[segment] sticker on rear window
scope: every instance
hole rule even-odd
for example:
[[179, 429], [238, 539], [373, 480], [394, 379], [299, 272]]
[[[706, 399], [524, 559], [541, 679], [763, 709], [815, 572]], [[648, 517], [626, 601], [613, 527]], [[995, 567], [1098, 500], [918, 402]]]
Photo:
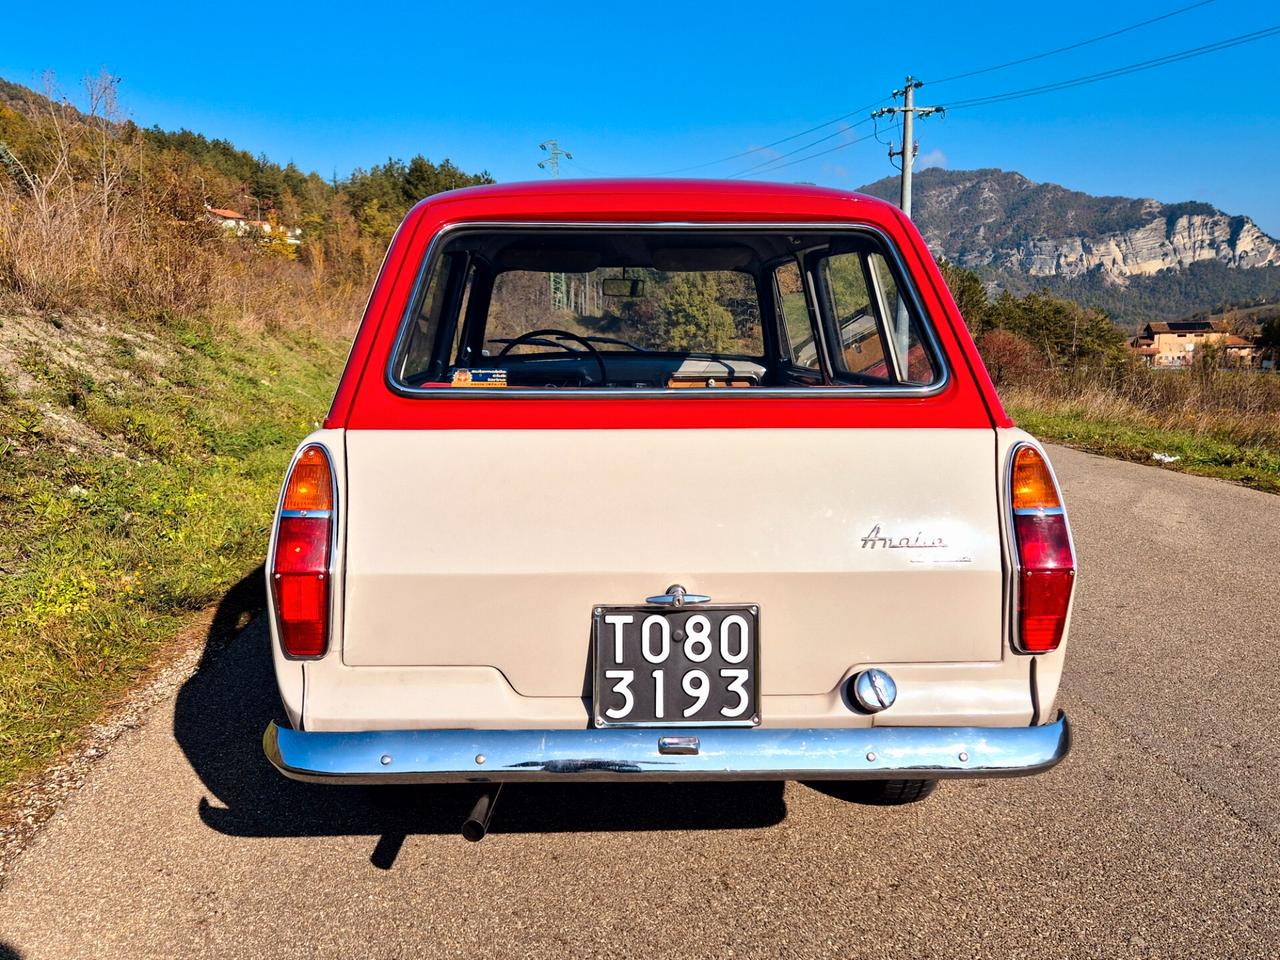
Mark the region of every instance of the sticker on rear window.
[[507, 371], [503, 369], [478, 369], [458, 368], [452, 375], [451, 386], [456, 387], [485, 388], [507, 388]]

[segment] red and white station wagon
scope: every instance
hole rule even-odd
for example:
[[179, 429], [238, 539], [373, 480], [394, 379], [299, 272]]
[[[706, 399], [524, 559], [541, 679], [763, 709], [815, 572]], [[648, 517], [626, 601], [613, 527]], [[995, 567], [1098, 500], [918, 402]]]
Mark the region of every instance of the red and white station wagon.
[[389, 250], [326, 423], [300, 446], [283, 490], [267, 562], [275, 671], [290, 726], [267, 729], [265, 752], [286, 776], [327, 782], [705, 779], [859, 780], [882, 802], [915, 800], [941, 778], [1017, 776], [1050, 768], [1069, 750], [1068, 721], [1055, 709], [1075, 576], [1075, 558], [1060, 495], [1043, 449], [1005, 415], [957, 308], [919, 234], [897, 209], [867, 196], [813, 187], [695, 181], [557, 181], [459, 190], [425, 200], [406, 217]]

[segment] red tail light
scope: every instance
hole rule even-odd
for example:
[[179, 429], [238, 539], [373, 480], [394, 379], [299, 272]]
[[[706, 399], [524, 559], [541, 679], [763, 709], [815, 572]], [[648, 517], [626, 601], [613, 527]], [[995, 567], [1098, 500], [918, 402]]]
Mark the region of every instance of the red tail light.
[[322, 447], [313, 445], [305, 448], [295, 461], [286, 483], [278, 525], [271, 577], [279, 637], [283, 650], [288, 656], [303, 658], [322, 656], [327, 649], [330, 601], [329, 569], [334, 518], [333, 475], [328, 456]]
[[1075, 579], [1075, 560], [1060, 496], [1051, 472], [1041, 453], [1033, 447], [1023, 445], [1015, 451], [1011, 474], [1011, 496], [1018, 565], [1017, 592], [1017, 633], [1015, 641], [1020, 650], [1030, 653], [1051, 652], [1061, 644]]

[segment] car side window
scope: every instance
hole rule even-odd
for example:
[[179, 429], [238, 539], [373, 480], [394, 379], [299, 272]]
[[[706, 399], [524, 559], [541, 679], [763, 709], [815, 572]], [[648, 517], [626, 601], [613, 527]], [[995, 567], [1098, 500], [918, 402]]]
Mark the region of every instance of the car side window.
[[819, 278], [830, 306], [832, 334], [839, 346], [832, 350], [832, 366], [837, 379], [842, 374], [858, 382], [907, 383], [922, 386], [934, 382], [936, 375], [921, 338], [919, 320], [900, 295], [894, 275], [883, 255], [877, 251], [859, 251], [829, 254], [818, 262]]
[[824, 257], [822, 274], [827, 286], [832, 306], [833, 317], [840, 335], [839, 348], [833, 357], [833, 366], [837, 371], [888, 379], [884, 348], [867, 281], [863, 255], [855, 252]]
[[452, 346], [448, 354], [452, 359], [452, 363], [456, 365], [468, 365], [468, 358], [464, 356], [464, 349], [463, 338], [466, 318], [471, 297], [471, 293], [476, 273], [474, 265], [467, 271], [457, 314], [458, 319], [454, 329]]
[[937, 379], [937, 371], [922, 341], [920, 322], [900, 294], [896, 279], [885, 257], [878, 252], [868, 256], [869, 272], [879, 293], [886, 325], [895, 341], [901, 380], [914, 385], [928, 385]]
[[469, 267], [469, 258], [462, 254], [446, 253], [437, 260], [428, 279], [416, 311], [412, 317], [399, 367], [401, 378], [407, 382], [439, 379], [443, 377], [451, 357], [457, 357], [462, 349], [463, 319], [469, 299], [475, 270]]
[[418, 308], [412, 319], [400, 368], [403, 379], [410, 380], [424, 375], [431, 363], [442, 318], [448, 298], [448, 275], [453, 262], [457, 258], [452, 255], [445, 255], [438, 259], [428, 279], [425, 291]]
[[788, 262], [775, 269], [774, 278], [777, 294], [778, 308], [781, 314], [783, 330], [789, 355], [794, 366], [817, 371], [820, 367], [817, 346], [804, 291], [803, 278], [796, 262]]

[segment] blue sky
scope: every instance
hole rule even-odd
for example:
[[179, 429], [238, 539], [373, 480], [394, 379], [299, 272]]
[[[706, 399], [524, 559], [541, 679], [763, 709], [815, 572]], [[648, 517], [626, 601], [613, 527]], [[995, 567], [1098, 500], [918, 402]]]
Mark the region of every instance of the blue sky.
[[[909, 72], [927, 81], [1039, 53], [1169, 12], [1195, 0], [1041, 3], [696, 3], [495, 3], [461, 4], [368, 5], [264, 4], [249, 6], [60, 4], [55, 26], [41, 4], [16, 4], [5, 14], [0, 76], [34, 86], [49, 69], [70, 94], [84, 75], [104, 68], [121, 77], [121, 104], [139, 124], [190, 128], [326, 175], [420, 152], [508, 180], [540, 178], [538, 142], [554, 136], [575, 155], [565, 174], [654, 176], [767, 144], [885, 97]], [[1254, 217], [1267, 232], [1280, 236], [1280, 36], [1120, 79], [990, 106], [961, 109], [917, 125], [921, 161], [958, 169], [997, 166], [1093, 193], [1199, 200]], [[1218, 0], [1107, 41], [1012, 68], [921, 89], [918, 102], [940, 104], [1082, 76], [1280, 24], [1280, 6], [1271, 1]], [[855, 186], [892, 173], [882, 145], [870, 139], [760, 177]], [[868, 132], [866, 125], [840, 133], [835, 125], [774, 148], [778, 154], [837, 132], [799, 157]], [[695, 176], [733, 175], [775, 155], [764, 152], [690, 171]]]

